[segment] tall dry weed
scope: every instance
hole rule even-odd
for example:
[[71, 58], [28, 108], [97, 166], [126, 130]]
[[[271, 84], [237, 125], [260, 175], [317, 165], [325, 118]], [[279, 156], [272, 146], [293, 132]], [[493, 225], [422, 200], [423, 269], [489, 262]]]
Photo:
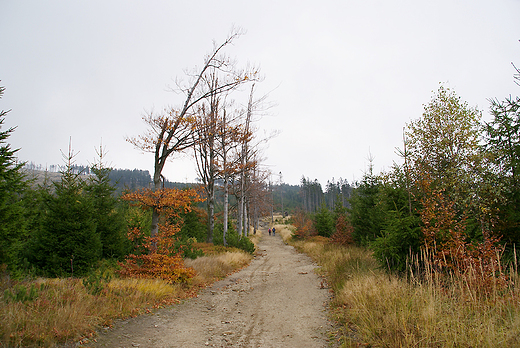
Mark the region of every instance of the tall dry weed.
[[276, 233], [280, 235], [284, 243], [288, 243], [294, 234], [295, 230], [295, 227], [291, 225], [280, 224], [276, 224], [272, 226], [276, 229]]
[[484, 296], [474, 288], [468, 274], [468, 278], [453, 277], [446, 279], [442, 273], [436, 272], [432, 264], [417, 260], [418, 267], [412, 267], [408, 277], [390, 275], [380, 268], [368, 250], [352, 246], [331, 245], [320, 239], [312, 238], [307, 240], [292, 242], [299, 250], [308, 254], [320, 265], [320, 271], [326, 278], [335, 295], [332, 303], [334, 319], [342, 323], [344, 329], [342, 338], [344, 347], [358, 347], [362, 345], [378, 347], [515, 347], [520, 346], [520, 294], [517, 285], [518, 274], [512, 267], [509, 276], [511, 282], [506, 289], [495, 288], [495, 292], [488, 292], [491, 296]]
[[337, 294], [336, 301], [343, 306], [343, 313], [347, 326], [358, 335], [352, 341], [362, 342], [384, 347], [510, 347], [519, 345], [517, 333], [520, 325], [520, 308], [510, 300], [499, 303], [492, 301], [470, 301], [461, 298], [453, 291], [447, 291], [433, 283], [428, 286], [409, 283], [398, 277], [375, 273], [355, 276], [348, 280]]
[[258, 229], [255, 233], [250, 234], [248, 237], [255, 246], [255, 250], [259, 249], [258, 248], [258, 244], [263, 235], [262, 230]]

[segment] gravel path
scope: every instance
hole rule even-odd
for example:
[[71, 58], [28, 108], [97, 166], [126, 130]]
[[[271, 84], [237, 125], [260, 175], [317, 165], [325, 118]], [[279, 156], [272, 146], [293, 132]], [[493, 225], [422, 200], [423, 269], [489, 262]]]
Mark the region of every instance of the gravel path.
[[269, 236], [265, 233], [259, 245], [259, 253], [248, 267], [202, 291], [198, 297], [172, 307], [156, 311], [152, 314], [117, 322], [113, 328], [99, 336], [95, 347], [287, 347], [327, 347], [327, 332], [332, 329], [327, 319], [327, 303], [329, 299], [329, 291], [322, 286], [321, 279], [313, 271], [316, 266], [308, 257], [295, 251], [293, 247], [285, 245], [279, 236]]

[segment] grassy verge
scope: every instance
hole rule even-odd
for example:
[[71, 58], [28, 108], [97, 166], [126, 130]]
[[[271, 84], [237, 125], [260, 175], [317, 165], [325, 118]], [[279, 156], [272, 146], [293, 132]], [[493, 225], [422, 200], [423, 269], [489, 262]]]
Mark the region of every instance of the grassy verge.
[[248, 265], [252, 258], [252, 255], [241, 250], [236, 249], [225, 253], [209, 255], [192, 260], [189, 259], [184, 262], [186, 266], [194, 268], [196, 271], [196, 275], [192, 280], [191, 287], [199, 287], [208, 285]]
[[[0, 294], [0, 347], [52, 347], [66, 342], [93, 339], [96, 329], [110, 325], [113, 319], [129, 317], [148, 312], [156, 308], [177, 303], [181, 300], [193, 296], [203, 287], [247, 265], [253, 256], [240, 250], [205, 245], [207, 255], [193, 260], [186, 260], [186, 265], [194, 268], [197, 274], [188, 284], [170, 284], [160, 279], [116, 279], [106, 280], [94, 288], [85, 285], [83, 279], [40, 279], [12, 284], [3, 288]], [[6, 285], [9, 278], [5, 277], [1, 282]]]
[[346, 247], [329, 244], [327, 239], [314, 237], [308, 240], [291, 242], [295, 247], [311, 256], [319, 265], [335, 295], [332, 305], [332, 317], [341, 324], [341, 332], [338, 336], [343, 347], [373, 346], [378, 347], [520, 347], [520, 292], [517, 285], [517, 275], [510, 274], [511, 284], [507, 290], [498, 291], [486, 296], [479, 296], [468, 283], [458, 279], [442, 279], [425, 275], [412, 275], [406, 278], [389, 275], [378, 268], [369, 250], [352, 246]]
[[274, 224], [273, 227], [274, 227], [277, 234], [279, 234], [284, 242], [287, 243], [291, 240], [292, 235], [295, 229], [295, 227], [291, 225], [281, 224]]
[[262, 231], [259, 228], [256, 232], [256, 234], [253, 234], [253, 230], [251, 229], [250, 231], [249, 238], [253, 243], [255, 246], [255, 250], [259, 249], [258, 248], [258, 244], [263, 235]]

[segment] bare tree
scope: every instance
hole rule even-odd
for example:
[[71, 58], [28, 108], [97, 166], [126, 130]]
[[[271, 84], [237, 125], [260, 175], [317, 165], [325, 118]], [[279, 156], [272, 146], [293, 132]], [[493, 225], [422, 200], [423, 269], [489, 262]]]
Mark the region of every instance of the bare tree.
[[260, 138], [253, 124], [255, 116], [271, 107], [271, 105], [264, 104], [269, 94], [264, 95], [260, 98], [254, 99], [255, 85], [254, 83], [251, 88], [247, 106], [244, 113], [245, 120], [243, 122], [236, 153], [238, 170], [237, 168], [234, 189], [234, 193], [237, 198], [237, 230], [240, 235], [248, 235], [251, 217], [255, 218], [255, 208], [257, 213], [260, 211], [256, 209], [259, 199], [255, 195], [261, 192], [256, 189], [259, 187], [269, 187], [263, 183], [268, 181], [269, 174], [264, 171], [260, 170], [260, 163], [264, 160], [261, 156], [261, 145], [268, 142], [271, 138], [277, 135], [277, 130]]
[[257, 164], [251, 161], [251, 155], [249, 149], [250, 143], [252, 139], [252, 134], [250, 131], [250, 126], [253, 109], [253, 100], [254, 84], [252, 85], [250, 95], [244, 128], [244, 136], [241, 144], [240, 165], [240, 188], [238, 192], [239, 201], [238, 214], [238, 232], [241, 236], [244, 229], [244, 235], [247, 235], [246, 224], [247, 226], [246, 184], [248, 177], [249, 169]]
[[227, 245], [226, 236], [227, 236], [229, 216], [229, 195], [230, 183], [239, 172], [239, 164], [240, 158], [236, 152], [242, 143], [242, 139], [249, 136], [241, 126], [242, 114], [239, 110], [235, 110], [230, 116], [225, 106], [223, 110], [219, 125], [219, 138], [217, 156], [219, 175], [223, 182], [223, 239], [224, 245]]
[[[198, 140], [194, 147], [194, 152], [198, 174], [203, 185], [207, 200], [208, 223], [207, 228], [207, 242], [212, 244], [213, 240], [215, 201], [215, 184], [218, 175], [217, 160], [217, 146], [219, 134], [220, 112], [220, 106], [221, 100], [219, 95], [215, 94], [211, 94], [204, 104], [200, 107], [197, 117], [196, 135]], [[218, 84], [218, 77], [217, 72], [213, 69], [205, 80], [210, 89], [215, 89]]]
[[[242, 31], [234, 29], [221, 45], [214, 44], [213, 50], [205, 57], [202, 68], [193, 74], [189, 74], [190, 80], [187, 84], [177, 83], [177, 87], [185, 96], [182, 106], [178, 109], [172, 108], [165, 109], [163, 113], [157, 114], [151, 113], [143, 117], [150, 130], [142, 136], [126, 139], [136, 147], [146, 152], [154, 152], [154, 167], [153, 182], [155, 190], [159, 190], [164, 179], [162, 173], [166, 162], [173, 153], [178, 153], [191, 147], [196, 143], [197, 139], [193, 137], [196, 122], [194, 116], [196, 107], [203, 101], [211, 96], [226, 93], [251, 80], [255, 76], [255, 72], [251, 69], [237, 70], [234, 62], [221, 52], [243, 33]], [[217, 70], [225, 74], [226, 79], [216, 86], [210, 86], [202, 83], [206, 73], [211, 70]], [[159, 212], [153, 208], [152, 218], [151, 237], [156, 236], [158, 230]]]

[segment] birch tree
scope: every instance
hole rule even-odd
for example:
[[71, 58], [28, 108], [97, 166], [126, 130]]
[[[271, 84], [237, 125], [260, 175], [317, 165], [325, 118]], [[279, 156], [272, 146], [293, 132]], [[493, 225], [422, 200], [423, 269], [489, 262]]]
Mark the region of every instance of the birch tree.
[[481, 153], [479, 148], [481, 111], [472, 108], [452, 91], [441, 85], [437, 92], [425, 107], [422, 117], [409, 123], [407, 127], [405, 141], [415, 181], [426, 179], [431, 180], [433, 185], [445, 190], [457, 203], [458, 209], [467, 204], [466, 199], [470, 197], [469, 191], [475, 187], [474, 179], [478, 170]]

